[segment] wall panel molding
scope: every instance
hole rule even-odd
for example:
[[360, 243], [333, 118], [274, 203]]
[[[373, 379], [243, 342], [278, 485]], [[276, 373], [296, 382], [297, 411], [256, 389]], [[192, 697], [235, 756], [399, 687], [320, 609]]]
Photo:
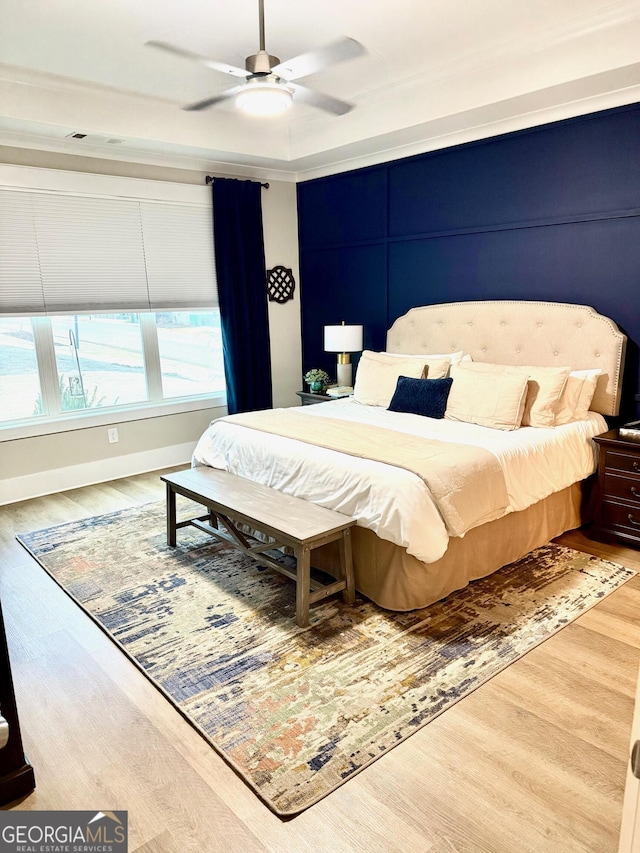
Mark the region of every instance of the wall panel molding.
[[[635, 394], [640, 386], [638, 371], [640, 336], [640, 156], [640, 103], [478, 141], [298, 185], [300, 236], [303, 363], [311, 367], [325, 359], [318, 329], [342, 310], [350, 312], [348, 322], [364, 323], [366, 347], [384, 349], [384, 329], [409, 308], [439, 302], [481, 299], [536, 299], [586, 303], [615, 320], [629, 336], [626, 385], [635, 416]], [[346, 262], [358, 253], [358, 266]]]

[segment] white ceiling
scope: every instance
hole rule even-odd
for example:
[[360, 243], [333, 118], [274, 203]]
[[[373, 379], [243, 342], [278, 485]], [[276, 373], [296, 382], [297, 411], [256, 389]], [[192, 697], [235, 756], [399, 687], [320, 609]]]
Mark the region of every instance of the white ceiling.
[[[233, 168], [234, 173], [292, 180], [330, 173], [613, 106], [640, 101], [640, 3], [636, 0], [328, 0], [317, 2], [266, 0], [266, 48], [285, 60], [345, 36], [357, 39], [368, 53], [305, 78], [304, 84], [353, 103], [354, 110], [338, 118], [298, 102], [285, 116], [266, 119], [241, 115], [230, 102], [202, 112], [184, 112], [179, 106], [220, 92], [237, 82], [233, 78], [184, 59], [144, 46], [151, 39], [165, 41], [243, 68], [245, 57], [258, 49], [258, 1], [251, 0], [0, 0], [0, 144], [195, 169]], [[81, 142], [66, 137], [75, 131], [88, 134]]]

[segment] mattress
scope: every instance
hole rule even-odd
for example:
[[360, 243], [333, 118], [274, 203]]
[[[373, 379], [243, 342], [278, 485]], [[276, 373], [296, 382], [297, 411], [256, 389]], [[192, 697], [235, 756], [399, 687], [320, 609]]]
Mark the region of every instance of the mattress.
[[[358, 526], [405, 550], [408, 555], [424, 563], [432, 563], [442, 558], [449, 546], [450, 532], [435, 500], [424, 482], [409, 470], [234, 424], [232, 419], [223, 418], [213, 422], [200, 439], [194, 452], [192, 464], [220, 468], [354, 517]], [[585, 420], [553, 428], [522, 428], [509, 432], [465, 423], [389, 411], [381, 407], [360, 405], [351, 399], [342, 399], [296, 409], [308, 418], [321, 417], [343, 421], [345, 428], [357, 428], [360, 423], [376, 425], [393, 431], [401, 442], [403, 434], [484, 448], [496, 457], [504, 474], [508, 497], [504, 515], [519, 512], [591, 475], [596, 470], [596, 450], [591, 438], [607, 430], [606, 420], [592, 411]]]

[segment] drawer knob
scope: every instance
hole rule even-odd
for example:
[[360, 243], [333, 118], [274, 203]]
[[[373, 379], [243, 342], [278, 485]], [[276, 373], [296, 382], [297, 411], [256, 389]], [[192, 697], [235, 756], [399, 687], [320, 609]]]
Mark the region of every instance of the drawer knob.
[[640, 463], [638, 462], [639, 461], [634, 459], [632, 463], [632, 466], [635, 471], [640, 472]]
[[632, 514], [628, 514], [628, 520], [630, 524], [636, 527], [640, 528], [640, 522], [634, 519], [633, 515]]
[[631, 486], [630, 489], [632, 495], [636, 498], [640, 498], [640, 491], [639, 493], [635, 486]]

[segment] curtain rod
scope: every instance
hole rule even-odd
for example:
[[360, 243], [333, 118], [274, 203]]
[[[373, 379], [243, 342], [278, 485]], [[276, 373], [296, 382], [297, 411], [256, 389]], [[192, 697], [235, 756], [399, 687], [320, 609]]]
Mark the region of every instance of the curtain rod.
[[[208, 185], [212, 183], [214, 179], [214, 177], [207, 175], [205, 179], [206, 185]], [[260, 184], [262, 188], [269, 189], [270, 185], [268, 182], [265, 182]]]

